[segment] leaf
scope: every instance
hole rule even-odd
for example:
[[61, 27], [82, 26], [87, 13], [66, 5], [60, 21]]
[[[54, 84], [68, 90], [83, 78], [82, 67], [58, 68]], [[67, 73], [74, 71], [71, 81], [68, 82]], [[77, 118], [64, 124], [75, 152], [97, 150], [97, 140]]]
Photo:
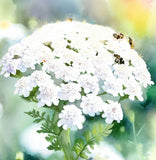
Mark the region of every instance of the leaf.
[[82, 153], [81, 153], [80, 157], [84, 159], [88, 159], [88, 157], [84, 152]]
[[37, 119], [36, 119], [32, 122], [37, 123], [38, 123], [42, 121], [43, 120], [39, 118]]
[[144, 129], [145, 125], [145, 123], [139, 130], [137, 134], [135, 135], [138, 136], [139, 136], [143, 129]]
[[48, 136], [44, 138], [47, 140], [47, 141], [51, 143], [52, 144], [47, 147], [49, 151], [50, 150], [55, 150], [56, 151], [61, 149], [61, 147], [58, 140], [58, 136], [52, 134], [48, 134]]
[[92, 130], [91, 131], [92, 136], [95, 140], [97, 142], [101, 141], [102, 139], [103, 141], [103, 138], [108, 136], [112, 131], [113, 124], [107, 124], [102, 121], [99, 120], [91, 124], [92, 128], [91, 126]]

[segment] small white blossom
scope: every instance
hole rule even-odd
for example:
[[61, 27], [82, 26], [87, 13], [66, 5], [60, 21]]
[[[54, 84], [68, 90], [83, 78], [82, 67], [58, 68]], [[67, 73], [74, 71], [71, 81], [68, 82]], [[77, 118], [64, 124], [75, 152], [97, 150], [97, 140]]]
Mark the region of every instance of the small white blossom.
[[68, 82], [69, 81], [77, 81], [78, 78], [80, 74], [78, 69], [76, 68], [70, 67], [72, 66], [67, 66], [63, 63], [61, 59], [55, 59], [51, 61], [46, 61], [48, 62], [44, 63], [43, 70], [47, 71], [48, 73], [52, 72], [54, 73], [56, 78], [59, 79], [63, 79], [63, 80]]
[[0, 63], [0, 66], [2, 66], [2, 69], [0, 74], [4, 74], [5, 77], [9, 77], [12, 73], [12, 75], [16, 75], [17, 66], [17, 62], [15, 60], [9, 59], [7, 59], [6, 57], [2, 59]]
[[104, 113], [102, 115], [103, 118], [107, 118], [105, 119], [106, 123], [110, 124], [115, 120], [119, 123], [123, 118], [123, 114], [121, 106], [118, 102], [114, 102], [110, 100], [107, 102], [110, 104], [105, 105], [103, 109], [104, 111]]
[[59, 103], [58, 97], [57, 94], [58, 96], [59, 87], [58, 87], [54, 84], [53, 80], [47, 80], [44, 82], [39, 84], [39, 94], [37, 96], [38, 101], [39, 99], [38, 106], [40, 107], [45, 105], [49, 106], [53, 105], [51, 104], [58, 105]]
[[39, 86], [41, 82], [42, 83], [43, 83], [47, 80], [50, 80], [51, 78], [46, 72], [38, 70], [34, 71], [31, 75], [31, 78], [32, 82], [30, 83], [34, 83], [34, 86]]
[[69, 102], [74, 102], [75, 100], [79, 100], [81, 97], [80, 90], [81, 92], [81, 86], [78, 84], [69, 82], [68, 84], [61, 84], [61, 88], [59, 92], [58, 93], [58, 97], [62, 100], [69, 100]]
[[33, 71], [35, 68], [35, 66], [36, 62], [33, 56], [34, 55], [30, 56], [32, 55], [26, 55], [22, 57], [19, 62], [17, 68], [17, 70], [20, 70], [22, 72], [26, 72], [27, 68], [31, 68]]
[[114, 68], [114, 72], [115, 76], [119, 77], [126, 81], [128, 81], [128, 78], [130, 78], [134, 76], [132, 75], [134, 70], [134, 67], [125, 65], [126, 64], [119, 65], [121, 64], [116, 64], [112, 67]]
[[96, 67], [95, 71], [95, 75], [97, 76], [99, 80], [106, 80], [107, 77], [112, 77], [113, 75], [112, 71], [114, 71], [110, 68], [112, 67], [110, 67], [104, 63], [100, 63], [95, 66]]
[[139, 68], [135, 68], [134, 75], [135, 73], [135, 79], [139, 81], [139, 83], [145, 87], [145, 88], [149, 85], [155, 84], [153, 83], [155, 82], [151, 81], [151, 76], [147, 69], [148, 68], [143, 68], [137, 67]]
[[17, 93], [21, 96], [28, 97], [30, 93], [31, 90], [32, 92], [34, 85], [35, 84], [31, 83], [31, 78], [29, 77], [23, 77], [17, 81], [15, 85], [15, 92], [13, 93], [17, 94]]
[[126, 89], [124, 91], [125, 94], [129, 95], [129, 99], [131, 100], [135, 100], [135, 96], [136, 97], [141, 101], [143, 101], [142, 93], [143, 95], [143, 93], [140, 86], [135, 79], [129, 79], [129, 82], [128, 80], [126, 86], [125, 84]]
[[123, 95], [123, 86], [124, 84], [122, 79], [118, 78], [116, 78], [112, 76], [113, 77], [108, 77], [106, 81], [104, 82], [103, 89], [104, 91], [113, 95], [114, 96], [118, 96], [119, 93], [122, 97]]
[[67, 105], [62, 108], [64, 108], [59, 115], [59, 119], [61, 120], [59, 120], [57, 125], [59, 126], [57, 127], [63, 126], [63, 129], [67, 130], [69, 128], [72, 130], [74, 130], [78, 128], [78, 129], [82, 129], [83, 126], [82, 125], [85, 120], [84, 116], [82, 114], [81, 110], [79, 109], [74, 105]]
[[83, 74], [85, 75], [80, 75], [78, 82], [83, 88], [85, 93], [87, 93], [91, 92], [95, 94], [97, 94], [99, 91], [99, 86], [97, 77], [89, 75], [90, 74]]
[[87, 96], [83, 96], [82, 99], [82, 103], [81, 101], [80, 107], [82, 108], [82, 112], [85, 114], [89, 114], [88, 115], [93, 117], [94, 116], [97, 114], [100, 114], [98, 113], [102, 112], [103, 108], [105, 105], [105, 104], [100, 97], [93, 94], [88, 94]]

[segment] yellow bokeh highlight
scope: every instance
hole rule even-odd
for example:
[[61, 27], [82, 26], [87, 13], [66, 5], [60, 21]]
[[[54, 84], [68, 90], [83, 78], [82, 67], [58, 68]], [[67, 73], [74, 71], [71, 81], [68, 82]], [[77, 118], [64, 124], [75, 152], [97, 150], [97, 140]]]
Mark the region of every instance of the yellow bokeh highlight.
[[4, 30], [11, 26], [11, 23], [8, 21], [1, 21], [0, 24], [0, 29]]
[[151, 18], [153, 15], [154, 14], [151, 9], [153, 4], [149, 5], [145, 0], [111, 0], [110, 3], [110, 7], [112, 8], [112, 12], [113, 12], [115, 18], [117, 18], [119, 23], [121, 23], [122, 27], [126, 29], [127, 28], [133, 33], [137, 34], [139, 36], [143, 36], [148, 34], [150, 25], [152, 19]]

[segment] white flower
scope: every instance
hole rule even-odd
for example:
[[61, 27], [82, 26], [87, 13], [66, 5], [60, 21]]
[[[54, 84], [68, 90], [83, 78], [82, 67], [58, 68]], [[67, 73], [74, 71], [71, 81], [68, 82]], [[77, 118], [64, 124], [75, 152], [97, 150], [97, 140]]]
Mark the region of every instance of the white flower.
[[113, 64], [114, 62], [113, 58], [114, 58], [112, 54], [105, 49], [103, 49], [100, 53], [97, 49], [97, 54], [96, 52], [97, 56], [94, 57], [94, 62], [95, 66], [99, 65], [104, 64], [108, 66]]
[[100, 114], [98, 113], [102, 112], [103, 108], [105, 105], [105, 104], [100, 97], [93, 94], [88, 94], [87, 97], [85, 96], [82, 97], [82, 101], [80, 105], [81, 109], [82, 107], [82, 111], [84, 114], [88, 114], [88, 115], [93, 117], [94, 116], [96, 115], [94, 114]]
[[57, 96], [59, 89], [59, 87], [54, 84], [53, 80], [47, 80], [39, 84], [39, 94], [37, 96], [38, 101], [39, 99], [38, 106], [40, 107], [45, 105], [49, 106], [53, 105], [51, 104], [58, 105], [59, 103], [58, 96]]
[[24, 50], [28, 49], [26, 48], [28, 47], [20, 43], [16, 43], [18, 44], [15, 44], [9, 48], [8, 53], [7, 54], [11, 57], [9, 58], [14, 58], [14, 56], [19, 58], [20, 57], [24, 56]]
[[114, 70], [114, 74], [118, 77], [122, 78], [123, 80], [128, 81], [128, 77], [129, 78], [133, 77], [132, 72], [133, 74], [134, 68], [135, 67], [124, 65], [126, 64], [119, 65], [121, 64], [116, 64], [114, 65], [113, 66]]
[[34, 86], [38, 86], [40, 83], [44, 83], [46, 80], [50, 80], [52, 78], [44, 71], [37, 70], [35, 71], [31, 74], [31, 78], [32, 82], [30, 83], [34, 83]]
[[88, 74], [92, 73], [93, 75], [95, 71], [94, 66], [94, 65], [91, 58], [86, 57], [82, 54], [83, 55], [79, 56], [75, 62], [73, 62], [72, 66], [76, 68], [78, 68], [78, 69], [80, 73], [84, 73], [87, 72]]
[[51, 61], [46, 61], [48, 62], [44, 63], [43, 70], [45, 70], [50, 73], [51, 72], [53, 72], [54, 73], [56, 78], [59, 79], [63, 79], [63, 80], [68, 82], [69, 81], [77, 81], [78, 78], [80, 74], [78, 69], [70, 66], [65, 65], [61, 59], [56, 59], [58, 58], [54, 59]]
[[92, 76], [89, 74], [83, 74], [85, 75], [80, 75], [80, 76], [78, 80], [78, 82], [84, 90], [85, 93], [87, 93], [91, 92], [95, 94], [97, 94], [99, 91], [99, 86], [97, 77], [93, 76]]
[[0, 74], [4, 74], [5, 77], [9, 77], [12, 73], [12, 75], [16, 75], [17, 63], [17, 59], [16, 61], [8, 58], [8, 60], [5, 56], [0, 62], [0, 66], [2, 66], [2, 69]]
[[102, 86], [104, 91], [109, 93], [113, 95], [114, 96], [118, 96], [119, 93], [122, 97], [123, 95], [123, 84], [124, 84], [122, 79], [118, 78], [116, 78], [112, 76], [113, 77], [108, 77], [106, 81], [105, 81], [103, 86]]
[[81, 86], [78, 84], [69, 82], [68, 84], [61, 84], [61, 88], [59, 92], [58, 93], [58, 97], [62, 100], [69, 100], [69, 102], [74, 102], [75, 100], [79, 100], [81, 97], [80, 90], [81, 92]]
[[29, 77], [23, 77], [17, 81], [15, 85], [15, 92], [13, 93], [17, 94], [18, 93], [21, 97], [23, 94], [24, 97], [28, 97], [30, 93], [31, 90], [32, 92], [33, 88], [34, 87], [35, 87], [33, 83], [31, 83], [31, 78]]
[[32, 56], [34, 55], [29, 54], [31, 55], [27, 55], [25, 54], [20, 60], [17, 67], [17, 70], [20, 70], [22, 72], [26, 72], [27, 68], [31, 68], [33, 71], [35, 68], [36, 61], [35, 58]]
[[129, 99], [131, 100], [135, 100], [135, 96], [136, 97], [141, 101], [143, 101], [142, 93], [143, 95], [143, 93], [141, 89], [140, 84], [139, 85], [135, 79], [129, 79], [125, 85], [126, 89], [124, 91], [125, 94], [129, 95]]
[[118, 102], [114, 102], [110, 100], [108, 100], [108, 103], [110, 104], [108, 104], [103, 107], [104, 113], [102, 115], [103, 118], [106, 118], [105, 121], [110, 124], [115, 120], [119, 123], [123, 118], [123, 114], [121, 106]]
[[102, 80], [106, 80], [106, 78], [114, 76], [113, 75], [112, 71], [114, 71], [110, 68], [112, 67], [110, 67], [104, 63], [100, 63], [95, 66], [96, 67], [95, 71], [95, 75], [97, 76], [99, 80], [101, 79]]
[[64, 108], [59, 115], [59, 119], [61, 120], [59, 120], [57, 125], [59, 126], [57, 127], [63, 126], [63, 129], [67, 130], [69, 128], [72, 130], [74, 130], [78, 128], [78, 129], [82, 129], [83, 126], [82, 125], [85, 120], [84, 116], [82, 114], [81, 110], [79, 109], [74, 105], [67, 105], [62, 108]]
[[135, 76], [135, 79], [139, 81], [139, 83], [145, 87], [145, 88], [149, 85], [155, 84], [153, 83], [155, 82], [151, 81], [151, 76], [147, 69], [148, 68], [144, 68], [138, 67], [139, 68], [135, 68], [134, 72]]

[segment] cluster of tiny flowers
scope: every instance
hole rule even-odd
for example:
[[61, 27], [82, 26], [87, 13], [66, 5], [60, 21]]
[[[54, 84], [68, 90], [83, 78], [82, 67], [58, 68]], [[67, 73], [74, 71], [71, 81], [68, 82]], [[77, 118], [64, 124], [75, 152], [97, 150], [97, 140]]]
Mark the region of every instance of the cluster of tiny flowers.
[[142, 101], [143, 100], [142, 93], [143, 95], [142, 88], [152, 84], [151, 78], [145, 63], [144, 61], [132, 47], [131, 45], [125, 37], [120, 38], [111, 28], [73, 21], [72, 22], [66, 21], [52, 24], [48, 24], [39, 29], [29, 36], [24, 39], [19, 43], [11, 47], [6, 55], [0, 60], [1, 74], [7, 77], [12, 76], [16, 76], [19, 72], [22, 73], [23, 77], [17, 81], [16, 86], [15, 93], [25, 97], [29, 97], [36, 87], [35, 100], [37, 100], [38, 106], [47, 106], [51, 107], [52, 105], [59, 106], [60, 101], [65, 101], [69, 103], [63, 107], [59, 116], [58, 127], [62, 126], [65, 130], [69, 128], [74, 129], [76, 128], [81, 129], [86, 115], [93, 117], [98, 116], [105, 118], [106, 123], [111, 123], [115, 120], [119, 123], [123, 118], [123, 114], [121, 106], [117, 101], [105, 100], [102, 97], [103, 93], [108, 94], [113, 97], [121, 97], [126, 96], [131, 100], [138, 99]]

